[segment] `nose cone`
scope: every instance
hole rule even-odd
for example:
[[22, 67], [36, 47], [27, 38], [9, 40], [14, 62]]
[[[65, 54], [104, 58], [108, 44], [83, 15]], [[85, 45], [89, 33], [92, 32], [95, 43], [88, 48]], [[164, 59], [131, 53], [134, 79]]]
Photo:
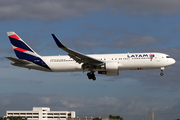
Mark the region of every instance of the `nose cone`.
[[171, 64], [175, 64], [176, 61], [172, 58], [171, 57], [171, 62], [170, 60]]

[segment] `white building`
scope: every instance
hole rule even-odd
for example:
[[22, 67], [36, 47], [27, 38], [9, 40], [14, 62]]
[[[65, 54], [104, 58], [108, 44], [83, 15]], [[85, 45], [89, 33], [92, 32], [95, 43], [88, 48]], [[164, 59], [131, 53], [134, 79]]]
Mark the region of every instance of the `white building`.
[[75, 111], [50, 111], [50, 108], [46, 107], [33, 107], [33, 111], [6, 111], [6, 117], [11, 116], [20, 116], [24, 118], [26, 117], [29, 120], [66, 120], [66, 118], [75, 118]]

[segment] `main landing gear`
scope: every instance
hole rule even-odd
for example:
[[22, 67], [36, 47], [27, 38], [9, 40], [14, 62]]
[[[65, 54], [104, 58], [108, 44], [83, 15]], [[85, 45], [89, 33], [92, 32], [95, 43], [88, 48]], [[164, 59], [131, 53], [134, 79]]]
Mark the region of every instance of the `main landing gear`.
[[88, 78], [93, 80], [94, 82], [96, 79], [94, 72], [90, 72], [88, 73], [87, 74]]
[[161, 71], [160, 75], [163, 76], [165, 74], [163, 72], [165, 68], [163, 67], [161, 67]]

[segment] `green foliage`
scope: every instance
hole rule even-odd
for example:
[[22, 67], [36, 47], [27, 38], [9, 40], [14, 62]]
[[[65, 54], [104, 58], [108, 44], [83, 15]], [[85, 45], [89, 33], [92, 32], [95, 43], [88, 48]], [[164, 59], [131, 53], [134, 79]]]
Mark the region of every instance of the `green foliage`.
[[115, 120], [115, 119], [118, 120], [123, 120], [123, 118], [119, 116], [108, 115], [110, 116], [108, 117], [112, 120], [112, 119]]
[[112, 120], [112, 115], [109, 115], [109, 118]]
[[95, 117], [97, 118], [93, 118], [93, 120], [103, 120], [101, 118]]
[[0, 120], [27, 120], [27, 118], [23, 118], [20, 116], [9, 116], [6, 118], [7, 117], [2, 118], [4, 117], [0, 117]]

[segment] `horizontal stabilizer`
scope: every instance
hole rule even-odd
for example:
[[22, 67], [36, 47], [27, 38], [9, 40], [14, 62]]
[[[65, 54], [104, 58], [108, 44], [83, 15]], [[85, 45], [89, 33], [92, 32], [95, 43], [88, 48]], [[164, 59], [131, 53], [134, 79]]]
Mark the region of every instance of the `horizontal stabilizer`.
[[15, 58], [11, 57], [5, 57], [8, 59], [16, 63], [26, 64], [30, 64], [30, 62], [28, 62], [28, 61]]

